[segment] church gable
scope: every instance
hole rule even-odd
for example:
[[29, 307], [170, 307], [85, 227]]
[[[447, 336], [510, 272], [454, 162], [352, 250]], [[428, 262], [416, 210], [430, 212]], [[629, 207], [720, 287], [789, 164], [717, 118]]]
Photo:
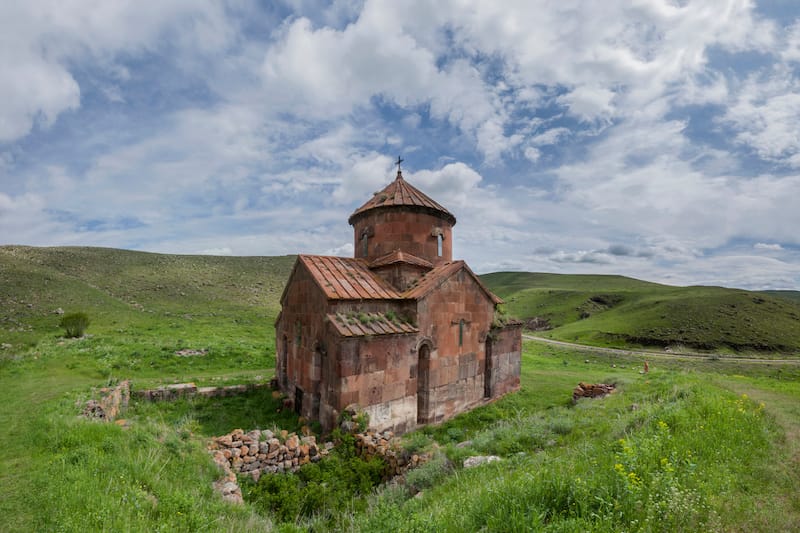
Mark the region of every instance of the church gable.
[[477, 286], [478, 290], [494, 305], [503, 303], [503, 300], [490, 291], [464, 262], [459, 260], [444, 264], [432, 270], [420, 279], [415, 286], [403, 293], [403, 297], [414, 299], [422, 299], [424, 298], [452, 276], [460, 272], [464, 272], [464, 279], [468, 279]]

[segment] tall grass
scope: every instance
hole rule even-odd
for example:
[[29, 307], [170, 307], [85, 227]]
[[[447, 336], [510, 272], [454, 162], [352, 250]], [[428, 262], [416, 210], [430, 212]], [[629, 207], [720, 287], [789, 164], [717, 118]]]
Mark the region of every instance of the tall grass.
[[[767, 484], [760, 476], [769, 459], [777, 430], [760, 403], [670, 376], [659, 383], [640, 384], [622, 394], [599, 401], [583, 401], [574, 408], [501, 421], [475, 435], [469, 448], [457, 448], [458, 460], [468, 453], [489, 452], [505, 454], [505, 461], [454, 473], [445, 482], [425, 493], [423, 498], [408, 499], [397, 508], [377, 497], [368, 516], [355, 520], [356, 528], [367, 531], [381, 524], [393, 531], [689, 531], [736, 529], [756, 512], [746, 494], [764, 489]], [[543, 452], [541, 442], [560, 434], [563, 441], [552, 440]], [[625, 406], [631, 398], [638, 404], [634, 411]]]
[[269, 517], [258, 516], [252, 509], [225, 504], [212, 490], [212, 482], [220, 475], [209, 459], [204, 440], [196, 435], [201, 426], [190, 415], [179, 418], [152, 416], [132, 419], [128, 428], [81, 419], [75, 416], [75, 396], [67, 393], [24, 423], [24, 459], [15, 465], [26, 482], [12, 486], [19, 492], [7, 503], [25, 506], [29, 514], [22, 521], [18, 507], [11, 507], [1, 520], [5, 531], [229, 531], [271, 528]]
[[[408, 475], [405, 484], [384, 486], [365, 497], [363, 487], [349, 496], [340, 486], [334, 498], [328, 497], [324, 476], [291, 484], [299, 502], [318, 502], [301, 513], [273, 515], [271, 504], [255, 501], [240, 508], [223, 504], [210, 487], [217, 474], [205, 450], [205, 438], [236, 426], [288, 426], [293, 419], [281, 419], [272, 396], [260, 391], [248, 397], [155, 404], [134, 404], [128, 414], [130, 429], [78, 419], [76, 403], [86, 392], [70, 392], [70, 371], [64, 367], [50, 375], [52, 394], [39, 397], [34, 416], [22, 421], [5, 445], [21, 459], [13, 465], [22, 476], [11, 483], [15, 497], [3, 501], [5, 529], [68, 531], [107, 530], [138, 531], [312, 530], [471, 531], [790, 531], [800, 515], [796, 473], [791, 473], [782, 434], [765, 405], [712, 383], [707, 374], [654, 367], [645, 377], [635, 369], [584, 362], [584, 355], [529, 345], [524, 356], [522, 390], [484, 407], [408, 436], [406, 441], [418, 451], [434, 451], [432, 462]], [[601, 400], [580, 400], [575, 406], [568, 400], [572, 384], [581, 379], [618, 382], [619, 391]], [[40, 367], [58, 370], [56, 359], [18, 361], [19, 381], [7, 390], [30, 393], [26, 380]], [[758, 388], [775, 382], [774, 396], [781, 397], [783, 382], [734, 376], [716, 381]], [[466, 455], [499, 454], [504, 461], [466, 470], [460, 467]], [[37, 505], [26, 505], [34, 493]]]

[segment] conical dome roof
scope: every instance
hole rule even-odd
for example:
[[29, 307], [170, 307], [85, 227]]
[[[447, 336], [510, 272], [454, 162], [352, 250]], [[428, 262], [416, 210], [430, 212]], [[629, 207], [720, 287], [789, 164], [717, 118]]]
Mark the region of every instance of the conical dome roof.
[[427, 212], [446, 220], [453, 226], [456, 222], [455, 216], [429, 197], [405, 181], [400, 170], [398, 170], [396, 178], [393, 182], [377, 193], [368, 201], [353, 212], [347, 221], [352, 225], [365, 213], [374, 209], [406, 207]]

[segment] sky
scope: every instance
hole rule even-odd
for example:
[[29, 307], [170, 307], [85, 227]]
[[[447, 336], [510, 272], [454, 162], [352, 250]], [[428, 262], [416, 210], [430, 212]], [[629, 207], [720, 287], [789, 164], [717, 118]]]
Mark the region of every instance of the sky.
[[346, 218], [394, 178], [396, 157], [403, 156], [403, 177], [455, 214], [454, 254], [480, 273], [507, 270], [566, 273], [618, 274], [674, 285], [719, 285], [752, 289], [800, 289], [800, 3], [793, 0], [617, 0], [591, 1], [379, 0], [373, 1], [251, 0], [7, 0], [0, 3], [0, 243], [45, 246], [99, 246], [178, 254], [253, 255], [316, 254], [353, 255], [353, 234]]

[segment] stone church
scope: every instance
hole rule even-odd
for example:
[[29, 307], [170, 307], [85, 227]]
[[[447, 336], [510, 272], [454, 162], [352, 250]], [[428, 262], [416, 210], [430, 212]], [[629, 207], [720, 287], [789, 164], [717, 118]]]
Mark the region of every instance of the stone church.
[[439, 422], [519, 388], [521, 344], [521, 324], [513, 323], [500, 324], [495, 315], [500, 301], [461, 260], [452, 261], [452, 233], [456, 220], [452, 213], [404, 180], [399, 164], [396, 179], [353, 212], [348, 221], [354, 228], [355, 257], [299, 255], [281, 298], [282, 309], [276, 322], [276, 377], [281, 390], [294, 400], [295, 409], [303, 416], [319, 421], [326, 431], [335, 426], [340, 412], [349, 404], [358, 404], [370, 415], [370, 428], [403, 432], [428, 423]]

